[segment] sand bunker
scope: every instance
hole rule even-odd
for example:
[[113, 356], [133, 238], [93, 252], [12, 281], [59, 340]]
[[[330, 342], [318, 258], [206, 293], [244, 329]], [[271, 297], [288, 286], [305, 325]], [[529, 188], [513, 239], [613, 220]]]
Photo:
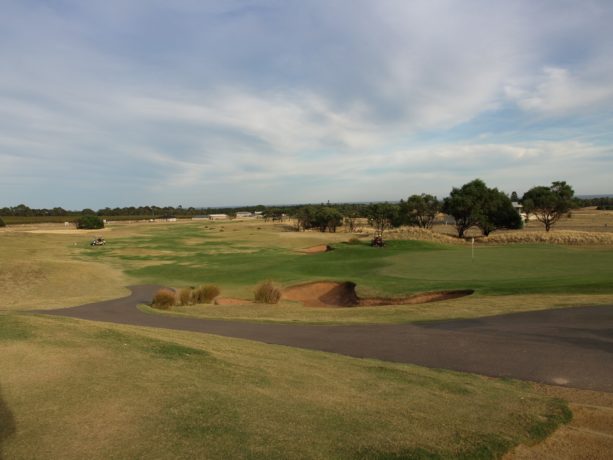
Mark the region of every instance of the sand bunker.
[[327, 252], [333, 250], [333, 249], [330, 245], [324, 244], [322, 245], [318, 245], [307, 248], [306, 248], [299, 250], [300, 252], [310, 254]]
[[224, 297], [217, 297], [214, 301], [215, 306], [216, 305], [239, 305], [250, 304], [254, 303], [253, 301], [249, 300], [234, 298]]
[[421, 293], [399, 298], [385, 298], [381, 297], [371, 298], [361, 298], [357, 296], [355, 283], [349, 282], [342, 283], [325, 281], [302, 284], [286, 288], [283, 292], [284, 299], [302, 302], [305, 306], [314, 307], [348, 307], [371, 306], [402, 305], [424, 303], [457, 298], [473, 294], [474, 290], [465, 290], [443, 291]]

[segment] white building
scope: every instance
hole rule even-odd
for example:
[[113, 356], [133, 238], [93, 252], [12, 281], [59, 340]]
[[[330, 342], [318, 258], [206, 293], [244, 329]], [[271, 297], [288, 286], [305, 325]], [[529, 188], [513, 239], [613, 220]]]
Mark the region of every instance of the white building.
[[229, 218], [227, 214], [210, 214], [209, 216], [209, 220], [224, 220]]
[[254, 214], [251, 212], [244, 212], [240, 211], [242, 212], [237, 212], [236, 215], [237, 218], [249, 218], [254, 217]]

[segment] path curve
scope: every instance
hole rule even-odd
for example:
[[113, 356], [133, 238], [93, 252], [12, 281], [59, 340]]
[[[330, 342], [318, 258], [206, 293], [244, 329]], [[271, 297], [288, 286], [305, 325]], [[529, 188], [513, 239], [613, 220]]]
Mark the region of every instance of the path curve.
[[475, 319], [440, 321], [417, 324], [389, 324], [324, 326], [312, 325], [268, 324], [204, 319], [148, 314], [137, 309], [138, 304], [149, 303], [154, 293], [160, 286], [129, 286], [132, 294], [124, 298], [61, 309], [35, 311], [37, 313], [132, 325], [207, 333], [268, 343], [342, 354], [359, 358], [371, 358], [474, 373], [496, 377], [508, 377], [576, 388], [613, 392], [613, 306], [588, 306], [509, 314]]

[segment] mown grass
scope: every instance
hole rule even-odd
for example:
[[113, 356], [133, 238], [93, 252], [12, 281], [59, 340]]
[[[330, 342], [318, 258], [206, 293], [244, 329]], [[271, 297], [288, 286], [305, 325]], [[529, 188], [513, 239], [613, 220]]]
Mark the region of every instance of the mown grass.
[[[0, 318], [0, 384], [3, 413], [13, 419], [15, 428], [0, 441], [1, 453], [7, 458], [243, 458], [413, 458], [497, 458], [512, 445], [535, 441], [569, 419], [566, 404], [534, 392], [530, 384], [343, 356], [200, 334], [100, 324], [62, 318], [4, 315]], [[6, 333], [16, 327], [28, 335]]]
[[[355, 282], [363, 295], [399, 295], [425, 291], [469, 288], [488, 295], [535, 294], [562, 294], [613, 293], [613, 247], [573, 247], [545, 244], [490, 245], [476, 247], [474, 260], [469, 245], [446, 245], [435, 242], [392, 240], [382, 249], [372, 248], [365, 244], [347, 244], [340, 242], [333, 244], [335, 251], [307, 255], [296, 252], [296, 246], [278, 244], [281, 237], [271, 226], [250, 241], [249, 228], [234, 227], [237, 232], [229, 231], [222, 236], [214, 231], [193, 224], [171, 227], [142, 236], [115, 240], [106, 251], [84, 251], [84, 255], [109, 263], [121, 263], [130, 276], [141, 281], [179, 286], [209, 282], [218, 284], [225, 294], [248, 298], [256, 285], [268, 278], [283, 285], [322, 279]], [[297, 237], [291, 243], [301, 242]], [[327, 237], [339, 239], [338, 235]]]

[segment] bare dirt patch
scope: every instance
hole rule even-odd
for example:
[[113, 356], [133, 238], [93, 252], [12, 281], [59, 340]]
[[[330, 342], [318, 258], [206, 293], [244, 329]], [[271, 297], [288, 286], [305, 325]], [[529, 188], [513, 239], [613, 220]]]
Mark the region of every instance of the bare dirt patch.
[[322, 245], [318, 245], [306, 248], [299, 250], [299, 252], [306, 253], [306, 254], [321, 253], [328, 252], [334, 249], [330, 245], [324, 244], [320, 244]]
[[370, 306], [401, 305], [416, 304], [453, 299], [473, 294], [473, 290], [442, 291], [421, 293], [398, 298], [387, 298], [383, 297], [361, 298], [357, 296], [355, 283], [349, 282], [338, 282], [323, 281], [302, 284], [286, 288], [283, 292], [283, 299], [302, 302], [305, 306], [314, 307], [347, 307]]

